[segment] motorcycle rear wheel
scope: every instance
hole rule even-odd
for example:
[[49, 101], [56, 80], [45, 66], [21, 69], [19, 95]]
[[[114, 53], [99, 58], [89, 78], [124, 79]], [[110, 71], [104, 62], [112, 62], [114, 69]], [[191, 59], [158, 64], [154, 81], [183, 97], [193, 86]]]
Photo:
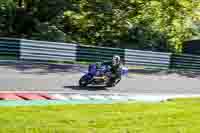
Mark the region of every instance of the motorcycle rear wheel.
[[106, 85], [108, 87], [115, 87], [121, 80], [121, 78], [119, 78], [114, 81], [113, 82], [109, 81], [108, 82]]

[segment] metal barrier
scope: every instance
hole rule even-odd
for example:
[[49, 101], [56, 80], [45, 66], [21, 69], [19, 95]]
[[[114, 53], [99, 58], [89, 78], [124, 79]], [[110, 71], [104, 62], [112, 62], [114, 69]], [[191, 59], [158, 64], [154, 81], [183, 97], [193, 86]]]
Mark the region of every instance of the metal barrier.
[[107, 61], [111, 59], [113, 55], [117, 54], [121, 56], [124, 61], [125, 65], [134, 66], [141, 66], [146, 68], [169, 69], [169, 68], [174, 69], [183, 69], [194, 70], [198, 71], [200, 68], [200, 56], [194, 55], [183, 54], [179, 55], [178, 54], [166, 53], [146, 51], [126, 49], [112, 48], [98, 47], [66, 43], [51, 42], [22, 39], [0, 38], [0, 59], [13, 59], [23, 61], [23, 60], [42, 61], [70, 61], [74, 62], [77, 61], [94, 62], [103, 61]]
[[77, 45], [76, 60], [77, 61], [83, 61], [94, 62], [107, 61], [112, 59], [112, 56], [117, 54], [121, 56], [122, 59], [124, 59], [125, 51], [124, 49], [114, 48], [97, 47], [85, 46], [81, 45]]
[[182, 69], [194, 71], [200, 71], [200, 56], [196, 55], [184, 54], [172, 54], [171, 59], [171, 67], [169, 68], [178, 69]]
[[133, 50], [116, 48], [112, 48], [98, 47], [82, 45], [65, 43], [51, 42], [22, 39], [18, 39], [0, 38], [0, 47], [1, 55], [7, 53], [14, 56], [18, 59], [20, 60], [45, 61], [75, 61], [94, 62], [107, 61], [111, 59], [113, 55], [120, 55], [122, 59], [126, 65], [137, 66], [153, 67], [160, 68], [169, 68], [170, 62], [170, 55], [172, 54], [166, 53], [153, 52], [147, 51]]
[[134, 50], [126, 49], [125, 52], [125, 64], [130, 65], [145, 66], [143, 67], [151, 68], [168, 69], [170, 65], [170, 59], [171, 53], [166, 53], [156, 52], [146, 51]]
[[37, 41], [21, 39], [20, 44], [20, 59], [23, 60], [39, 60], [44, 61], [42, 60], [60, 61], [76, 61], [76, 44], [70, 44], [53, 42]]
[[18, 39], [2, 38], [0, 40], [0, 59], [2, 60], [13, 59], [17, 60], [15, 59], [19, 59], [20, 53], [20, 40]]

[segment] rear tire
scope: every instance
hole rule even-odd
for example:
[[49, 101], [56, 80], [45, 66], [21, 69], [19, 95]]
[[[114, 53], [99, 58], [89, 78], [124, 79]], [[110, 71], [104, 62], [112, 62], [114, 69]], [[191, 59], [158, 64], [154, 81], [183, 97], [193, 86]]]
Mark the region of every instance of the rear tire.
[[107, 83], [106, 86], [109, 87], [115, 87], [121, 80], [121, 78], [119, 78], [114, 81], [112, 81], [112, 80]]
[[112, 84], [108, 84], [105, 86], [110, 87], [114, 87], [116, 85]]

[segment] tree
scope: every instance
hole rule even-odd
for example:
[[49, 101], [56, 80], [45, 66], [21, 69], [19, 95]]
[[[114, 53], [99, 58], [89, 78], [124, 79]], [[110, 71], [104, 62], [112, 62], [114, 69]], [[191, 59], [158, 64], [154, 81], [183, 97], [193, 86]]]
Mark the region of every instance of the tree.
[[4, 2], [1, 2], [0, 5], [1, 8], [0, 11], [2, 17], [1, 22], [0, 22], [2, 26], [1, 31], [2, 36], [19, 37], [42, 40], [44, 39], [57, 40], [57, 36], [51, 37], [46, 37], [48, 36], [57, 35], [61, 35], [62, 37], [62, 31], [58, 30], [58, 28], [53, 28], [58, 20], [57, 16], [64, 13], [63, 12], [66, 8], [70, 6], [70, 2], [67, 3], [65, 0], [55, 0], [57, 1], [51, 0], [4, 0]]
[[123, 47], [135, 48], [145, 50], [162, 51], [181, 52], [183, 41], [188, 40], [195, 36], [198, 37], [199, 33], [198, 26], [199, 28], [200, 15], [196, 10], [200, 8], [200, 2], [193, 0], [114, 0], [0, 0], [0, 32], [1, 36], [20, 37], [39, 40], [60, 41], [72, 42], [93, 45], [116, 47]]
[[[196, 9], [199, 2], [191, 0], [123, 0], [119, 1], [113, 0], [98, 0], [94, 1], [90, 0], [79, 0], [78, 4], [79, 10], [77, 11], [66, 11], [64, 14], [65, 18], [63, 19], [64, 31], [67, 35], [67, 41], [71, 41], [83, 43], [88, 44], [100, 45], [102, 44], [107, 46], [118, 47], [123, 47], [124, 43], [129, 43], [129, 45], [133, 45], [133, 49], [136, 47], [140, 49], [155, 50], [165, 49], [165, 51], [180, 52], [182, 47], [182, 42], [189, 39], [193, 36], [193, 30], [187, 19], [194, 16], [194, 9]], [[134, 33], [139, 32], [136, 34]]]

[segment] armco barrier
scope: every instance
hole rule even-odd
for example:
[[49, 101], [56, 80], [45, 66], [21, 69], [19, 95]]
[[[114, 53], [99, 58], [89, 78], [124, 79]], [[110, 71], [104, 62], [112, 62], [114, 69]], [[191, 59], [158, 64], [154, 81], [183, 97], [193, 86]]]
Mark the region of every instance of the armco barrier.
[[3, 59], [19, 59], [20, 53], [20, 40], [18, 39], [2, 38], [0, 40], [0, 57], [1, 61]]
[[169, 68], [178, 69], [182, 69], [194, 71], [200, 71], [200, 56], [196, 55], [184, 54], [172, 54], [171, 59], [171, 67]]
[[76, 44], [70, 44], [53, 42], [37, 41], [21, 39], [20, 44], [20, 59], [23, 60], [39, 60], [43, 61], [47, 60], [58, 61], [76, 61]]
[[130, 65], [134, 65], [147, 67], [151, 68], [168, 69], [170, 65], [170, 63], [171, 53], [166, 53], [156, 52], [146, 51], [134, 50], [126, 49], [125, 52], [125, 64]]
[[121, 56], [124, 61], [125, 65], [134, 66], [141, 66], [147, 68], [151, 68], [166, 69], [170, 68], [175, 69], [186, 69], [194, 71], [200, 70], [200, 56], [195, 55], [181, 54], [177, 54], [157, 52], [146, 51], [126, 49], [112, 48], [98, 47], [82, 45], [66, 43], [51, 42], [43, 41], [39, 41], [23, 39], [0, 38], [0, 59], [7, 59], [11, 57], [16, 60], [26, 60], [49, 61], [83, 61], [88, 62], [106, 61], [111, 59], [113, 55], [117, 54]]
[[125, 51], [124, 49], [114, 48], [97, 47], [85, 46], [81, 45], [77, 45], [76, 57], [76, 61], [85, 61], [94, 62], [107, 61], [112, 59], [112, 56], [117, 54], [121, 56], [121, 57], [123, 60], [125, 55]]
[[5, 47], [0, 47], [1, 50], [4, 50], [4, 53], [7, 53], [12, 55], [16, 55], [17, 58], [21, 60], [29, 60], [50, 61], [48, 60], [55, 61], [77, 61], [94, 62], [107, 61], [111, 59], [113, 55], [117, 54], [120, 55], [126, 65], [137, 66], [153, 67], [160, 68], [169, 68], [170, 58], [170, 54], [168, 53], [163, 53], [146, 51], [134, 50], [116, 48], [112, 48], [98, 47], [82, 45], [65, 43], [51, 42], [43, 41], [39, 41], [23, 39], [17, 39], [1, 38], [0, 41], [0, 46], [4, 46]]

